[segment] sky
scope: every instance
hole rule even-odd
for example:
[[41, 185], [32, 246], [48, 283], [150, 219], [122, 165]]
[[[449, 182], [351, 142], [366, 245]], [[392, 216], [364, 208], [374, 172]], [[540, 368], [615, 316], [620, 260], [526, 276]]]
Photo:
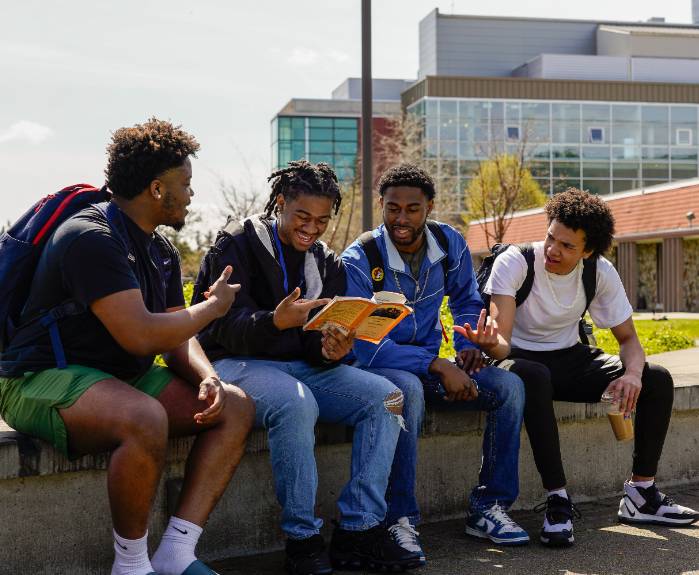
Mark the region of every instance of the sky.
[[[115, 2], [88, 0], [0, 0], [2, 31], [0, 41], [0, 224], [17, 219], [34, 201], [69, 184], [84, 182], [100, 185], [104, 182], [105, 148], [114, 129], [139, 123], [153, 116], [179, 124], [198, 139], [202, 148], [193, 165], [194, 205], [220, 204], [219, 183], [222, 179], [244, 190], [267, 194], [265, 179], [271, 168], [270, 120], [292, 97], [325, 98], [346, 78], [361, 76], [361, 0], [259, 0], [253, 2], [238, 0], [122, 0]], [[691, 23], [691, 0], [667, 0], [661, 3], [642, 0], [590, 0], [574, 3], [549, 0], [470, 2], [464, 0], [373, 0], [372, 12], [373, 76], [383, 78], [417, 78], [419, 21], [437, 7], [441, 13], [639, 21], [658, 16], [675, 23]]]

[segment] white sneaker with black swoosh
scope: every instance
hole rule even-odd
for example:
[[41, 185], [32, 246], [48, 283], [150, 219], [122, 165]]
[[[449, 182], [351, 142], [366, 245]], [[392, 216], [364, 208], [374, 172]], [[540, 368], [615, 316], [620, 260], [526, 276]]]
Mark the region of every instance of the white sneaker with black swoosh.
[[618, 520], [623, 523], [632, 524], [650, 524], [670, 526], [689, 525], [699, 520], [699, 512], [687, 507], [682, 506], [676, 503], [669, 497], [658, 490], [655, 484], [645, 488], [637, 486], [633, 486], [627, 481], [624, 485], [624, 495], [619, 503]]

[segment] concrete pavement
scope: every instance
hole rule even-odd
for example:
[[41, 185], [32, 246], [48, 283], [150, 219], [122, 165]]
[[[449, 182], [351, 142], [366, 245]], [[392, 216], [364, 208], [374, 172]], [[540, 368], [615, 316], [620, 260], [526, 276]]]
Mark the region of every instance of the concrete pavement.
[[[464, 520], [458, 519], [420, 526], [421, 539], [429, 562], [424, 568], [408, 572], [417, 575], [481, 575], [503, 573], [515, 575], [645, 575], [649, 574], [670, 575], [699, 575], [699, 524], [684, 528], [646, 527], [640, 528], [619, 524], [616, 519], [619, 497], [595, 502], [579, 504], [582, 518], [575, 523], [576, 545], [566, 549], [548, 549], [538, 543], [538, 532], [541, 527], [542, 514], [529, 511], [512, 512], [512, 517], [531, 533], [532, 541], [528, 546], [507, 548], [463, 535]], [[283, 551], [269, 554], [237, 558], [211, 564], [221, 575], [279, 575], [283, 573]], [[699, 484], [691, 484], [667, 490], [684, 505], [699, 509]]]
[[695, 347], [652, 355], [647, 358], [649, 362], [663, 366], [672, 374], [675, 386], [695, 385], [699, 385], [699, 347]]
[[[511, 514], [530, 534], [533, 543], [525, 547], [513, 548], [491, 545], [463, 534], [464, 520], [459, 519], [423, 525], [420, 529], [423, 546], [428, 556], [428, 566], [412, 572], [418, 575], [461, 575], [466, 573], [474, 575], [494, 573], [552, 575], [640, 575], [651, 574], [674, 575], [699, 575], [699, 524], [686, 528], [637, 528], [619, 524], [616, 519], [619, 497], [578, 505], [584, 517], [576, 522], [576, 545], [569, 549], [546, 549], [538, 543], [538, 533], [541, 526], [542, 514], [529, 511], [516, 511]], [[284, 552], [277, 552], [262, 555], [239, 557], [211, 565], [222, 575], [274, 575], [283, 573]], [[649, 361], [666, 367], [673, 375], [677, 386], [699, 385], [699, 347], [686, 349], [649, 356]], [[699, 509], [699, 483], [666, 489], [672, 496], [683, 505]], [[329, 540], [330, 529], [325, 534]]]

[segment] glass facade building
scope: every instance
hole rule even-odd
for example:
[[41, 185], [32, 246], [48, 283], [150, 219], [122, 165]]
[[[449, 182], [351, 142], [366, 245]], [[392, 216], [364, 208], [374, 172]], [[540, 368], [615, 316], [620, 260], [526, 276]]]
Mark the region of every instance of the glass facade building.
[[290, 161], [304, 158], [314, 163], [326, 162], [336, 171], [339, 180], [347, 182], [354, 178], [358, 151], [358, 122], [357, 118], [334, 117], [283, 116], [274, 117], [271, 124], [272, 134], [272, 161], [273, 169], [283, 168]]
[[421, 117], [423, 124], [423, 146], [426, 163], [442, 190], [455, 192], [454, 211], [460, 210], [464, 191], [480, 162], [495, 153], [523, 154], [530, 170], [545, 193], [551, 194], [573, 185], [598, 194], [616, 193], [665, 182], [698, 177], [699, 140], [698, 136], [699, 104], [628, 103], [624, 102], [558, 101], [426, 97], [408, 107], [408, 111]]

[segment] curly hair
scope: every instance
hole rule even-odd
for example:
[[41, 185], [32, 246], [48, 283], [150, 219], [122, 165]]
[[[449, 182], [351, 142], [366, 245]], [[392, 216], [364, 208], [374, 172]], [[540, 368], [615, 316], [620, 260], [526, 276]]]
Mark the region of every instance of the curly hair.
[[393, 167], [384, 172], [379, 181], [379, 194], [382, 198], [389, 187], [403, 186], [420, 188], [426, 196], [429, 201], [435, 198], [435, 189], [434, 180], [423, 170], [414, 164], [404, 163]]
[[585, 235], [585, 249], [592, 252], [595, 257], [602, 255], [610, 248], [614, 237], [615, 223], [612, 212], [606, 202], [599, 197], [586, 191], [571, 187], [565, 191], [555, 195], [549, 199], [545, 206], [545, 210], [550, 224], [553, 219], [573, 230], [582, 230]]
[[107, 146], [108, 162], [105, 171], [108, 187], [115, 195], [128, 199], [132, 199], [140, 194], [155, 179], [162, 175], [167, 170], [181, 166], [189, 156], [195, 156], [200, 147], [195, 138], [171, 123], [153, 117], [143, 124], [118, 129], [113, 133], [111, 143]]
[[336, 174], [328, 164], [322, 163], [312, 164], [305, 160], [288, 162], [288, 167], [274, 172], [267, 179], [272, 182], [272, 190], [265, 208], [265, 214], [270, 217], [275, 209], [277, 196], [281, 193], [285, 199], [293, 199], [302, 194], [327, 197], [333, 200], [332, 206], [336, 215], [341, 205], [342, 197]]

